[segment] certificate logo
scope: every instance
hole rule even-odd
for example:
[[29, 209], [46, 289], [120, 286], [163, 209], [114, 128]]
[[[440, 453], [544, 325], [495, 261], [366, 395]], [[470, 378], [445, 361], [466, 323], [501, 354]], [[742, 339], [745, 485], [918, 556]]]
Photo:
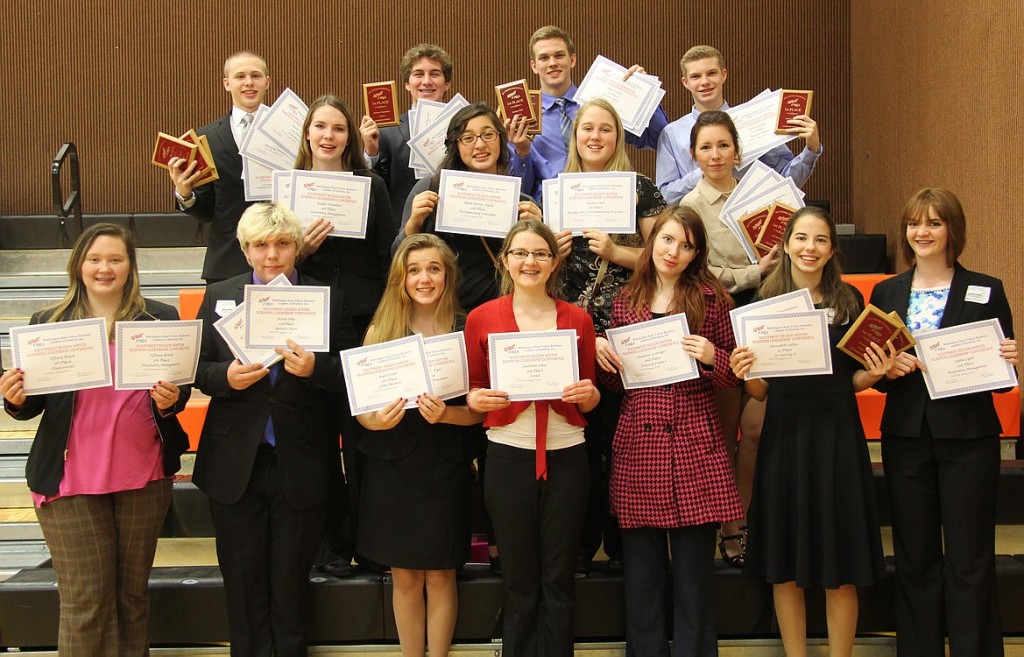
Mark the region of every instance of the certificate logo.
[[503, 348], [503, 350], [507, 353], [516, 353], [516, 346], [514, 343]]
[[317, 186], [315, 181], [311, 181], [309, 182], [303, 183], [303, 187], [306, 189], [313, 189]]
[[631, 335], [630, 337], [626, 337], [621, 340], [621, 344], [624, 346], [628, 346], [630, 343], [632, 339]]
[[128, 337], [131, 341], [135, 341], [146, 342], [143, 338], [144, 334], [142, 333], [137, 333], [139, 334], [134, 334]]
[[41, 336], [28, 340], [27, 344], [32, 345], [34, 345], [39, 344], [42, 339], [42, 337]]
[[452, 185], [453, 188], [457, 189], [461, 189], [465, 187], [466, 183], [464, 182], [457, 182]]
[[369, 357], [364, 357], [364, 358], [356, 362], [356, 364], [360, 366], [364, 366], [368, 364], [369, 360]]

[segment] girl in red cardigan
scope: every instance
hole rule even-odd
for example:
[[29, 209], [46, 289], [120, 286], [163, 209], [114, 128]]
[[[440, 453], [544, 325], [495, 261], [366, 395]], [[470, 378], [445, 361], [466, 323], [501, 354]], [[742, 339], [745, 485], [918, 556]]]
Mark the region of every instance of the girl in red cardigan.
[[[486, 413], [488, 474], [485, 480], [485, 501], [492, 517], [502, 562], [504, 593], [503, 653], [508, 657], [571, 656], [573, 652], [572, 632], [574, 564], [587, 502], [589, 473], [584, 443], [582, 414], [594, 408], [601, 397], [594, 384], [595, 338], [592, 320], [582, 309], [554, 298], [559, 262], [556, 239], [547, 225], [530, 220], [516, 223], [505, 238], [498, 258], [503, 296], [480, 306], [469, 314], [465, 328], [471, 388], [467, 403], [474, 412]], [[489, 388], [488, 333], [547, 330], [576, 329], [580, 380], [565, 386], [560, 399], [510, 402], [507, 392]]]
[[[678, 383], [626, 390], [612, 447], [610, 502], [621, 528], [625, 587], [627, 653], [635, 655], [668, 655], [669, 595], [672, 600], [673, 654], [712, 657], [718, 654], [712, 595], [715, 540], [719, 525], [743, 515], [716, 406], [715, 389], [737, 385], [729, 366], [729, 355], [735, 344], [727, 313], [733, 304], [722, 286], [707, 268], [707, 236], [699, 216], [692, 208], [675, 206], [658, 216], [632, 277], [613, 303], [611, 326], [623, 326], [684, 312], [690, 333], [680, 346], [679, 356], [696, 358], [700, 377]], [[600, 360], [602, 382], [612, 389], [622, 389], [622, 362], [601, 337]]]

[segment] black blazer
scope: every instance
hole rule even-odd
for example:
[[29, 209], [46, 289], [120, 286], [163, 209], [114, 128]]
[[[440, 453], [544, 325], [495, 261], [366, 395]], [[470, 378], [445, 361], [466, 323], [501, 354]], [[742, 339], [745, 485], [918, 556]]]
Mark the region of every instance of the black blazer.
[[[234, 504], [246, 491], [268, 416], [272, 416], [275, 430], [277, 464], [288, 502], [294, 508], [305, 508], [322, 502], [327, 498], [329, 453], [332, 445], [337, 449], [342, 404], [338, 394], [344, 390], [339, 351], [356, 346], [356, 337], [343, 291], [332, 288], [330, 310], [330, 352], [315, 354], [316, 364], [312, 375], [307, 380], [282, 371], [274, 385], [268, 375], [245, 390], [237, 391], [228, 387], [227, 370], [235, 357], [212, 324], [220, 318], [216, 312], [218, 300], [228, 300], [238, 305], [244, 301], [244, 286], [253, 282], [251, 272], [208, 286], [198, 316], [204, 323], [196, 385], [211, 398], [201, 437], [193, 474], [193, 482], [212, 499], [223, 504]], [[300, 274], [299, 285], [324, 285]]]
[[[28, 420], [43, 413], [26, 465], [26, 475], [29, 488], [34, 492], [47, 496], [57, 495], [64, 472], [64, 455], [70, 434], [74, 409], [75, 391], [29, 396], [21, 408], [15, 412], [5, 399], [5, 410], [16, 420]], [[163, 468], [165, 476], [171, 476], [180, 469], [180, 456], [189, 446], [188, 437], [175, 415], [183, 410], [191, 394], [191, 386], [179, 386], [180, 396], [169, 416], [161, 416], [152, 400], [150, 405], [163, 446]], [[145, 313], [134, 318], [134, 320], [179, 320], [178, 311], [171, 306], [151, 299], [145, 299]], [[36, 324], [46, 321], [50, 313], [41, 311], [33, 314], [29, 323]]]
[[184, 212], [210, 225], [202, 276], [206, 280], [223, 280], [248, 271], [249, 267], [236, 237], [237, 224], [242, 214], [252, 203], [245, 201], [244, 186], [242, 179], [242, 160], [232, 134], [229, 113], [198, 129], [198, 134], [207, 136], [218, 172], [219, 178], [211, 183], [195, 188], [196, 202]]
[[[926, 420], [933, 436], [940, 439], [958, 438], [967, 439], [1000, 435], [1001, 426], [989, 391], [936, 400], [930, 400], [921, 372], [917, 371], [893, 381], [883, 378], [875, 387], [888, 394], [881, 424], [881, 433], [909, 437], [921, 436], [922, 423]], [[944, 328], [993, 318], [998, 320], [1006, 337], [1014, 337], [1012, 315], [1001, 280], [968, 270], [956, 263], [949, 295], [939, 328]], [[914, 269], [875, 285], [871, 297], [871, 303], [886, 312], [895, 310], [905, 323]], [[964, 300], [969, 286], [990, 288], [988, 303], [978, 303]]]
[[410, 149], [407, 142], [411, 139], [408, 113], [402, 113], [399, 118], [400, 122], [398, 126], [387, 127], [380, 130], [378, 159], [374, 169], [384, 180], [389, 192], [393, 234], [397, 233], [402, 227], [402, 216], [406, 201], [413, 187], [417, 181], [414, 171], [409, 167]]
[[364, 170], [353, 174], [371, 178], [371, 190], [365, 240], [342, 237], [328, 237], [316, 252], [303, 261], [299, 266], [300, 271], [312, 277], [326, 282], [345, 291], [351, 311], [356, 316], [372, 316], [381, 298], [391, 260], [391, 244], [395, 237], [387, 189], [381, 177], [375, 172]]

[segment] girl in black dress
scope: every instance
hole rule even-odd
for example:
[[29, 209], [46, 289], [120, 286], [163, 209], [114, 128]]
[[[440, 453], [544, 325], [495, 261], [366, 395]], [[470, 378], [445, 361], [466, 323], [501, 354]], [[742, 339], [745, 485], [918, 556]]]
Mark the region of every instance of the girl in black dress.
[[[470, 537], [469, 517], [470, 467], [465, 456], [461, 430], [450, 425], [466, 426], [481, 423], [483, 416], [467, 408], [464, 397], [446, 403], [435, 395], [424, 393], [415, 400], [419, 411], [403, 410], [408, 400], [400, 398], [379, 411], [358, 416], [358, 420], [368, 431], [358, 446], [366, 456], [357, 551], [375, 562], [390, 564], [394, 583], [393, 604], [403, 657], [423, 657], [425, 641], [432, 657], [447, 655], [455, 626], [457, 605], [456, 569], [468, 560]], [[464, 319], [456, 300], [456, 257], [442, 239], [432, 234], [415, 234], [404, 239], [392, 263], [384, 295], [366, 335], [365, 344], [381, 343], [418, 333], [426, 337], [450, 333], [461, 328]]]
[[[784, 257], [759, 288], [758, 297], [769, 298], [800, 289], [808, 289], [817, 309], [826, 309], [830, 316], [828, 331], [833, 372], [829, 375], [797, 376], [745, 380], [746, 392], [767, 404], [751, 499], [745, 572], [765, 578], [773, 585], [775, 608], [786, 654], [795, 657], [807, 655], [804, 588], [824, 587], [831, 655], [851, 655], [856, 630], [858, 607], [856, 586], [871, 584], [885, 573], [869, 456], [854, 393], [875, 384], [893, 364], [892, 344], [874, 345], [863, 356], [872, 366], [867, 370], [835, 346], [862, 311], [863, 301], [855, 289], [841, 281], [841, 271], [834, 257], [836, 250], [836, 227], [825, 210], [807, 206], [792, 215], [783, 239]], [[736, 376], [743, 379], [756, 360], [748, 346], [738, 346], [729, 360]]]

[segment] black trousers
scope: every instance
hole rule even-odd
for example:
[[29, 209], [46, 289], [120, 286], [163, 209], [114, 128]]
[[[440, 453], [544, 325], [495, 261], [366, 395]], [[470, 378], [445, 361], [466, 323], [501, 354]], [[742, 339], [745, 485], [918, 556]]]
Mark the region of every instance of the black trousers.
[[589, 476], [585, 445], [547, 452], [548, 480], [536, 480], [534, 451], [490, 443], [488, 447], [488, 473], [485, 481], [485, 500], [492, 518], [501, 559], [504, 590], [504, 614], [502, 652], [505, 657], [572, 657], [573, 651], [574, 569], [588, 496]]
[[246, 491], [236, 504], [224, 504], [210, 500], [216, 535], [217, 556], [223, 577], [227, 604], [232, 657], [302, 657], [306, 655], [306, 634], [310, 568], [324, 528], [324, 505], [320, 504], [300, 510], [289, 505], [277, 472], [276, 458], [272, 449], [261, 447]]
[[896, 573], [897, 651], [900, 657], [943, 657], [944, 635], [948, 633], [951, 657], [1002, 657], [1003, 647], [995, 580], [995, 510], [999, 472], [999, 442], [996, 436], [976, 439], [933, 439], [926, 426], [921, 437], [882, 436], [882, 454], [892, 518]]
[[718, 653], [715, 614], [713, 577], [717, 523], [668, 529], [650, 528], [622, 529], [622, 535], [626, 616], [626, 657], [669, 657], [668, 622], [671, 614], [673, 640], [671, 652], [672, 657], [715, 657]]

